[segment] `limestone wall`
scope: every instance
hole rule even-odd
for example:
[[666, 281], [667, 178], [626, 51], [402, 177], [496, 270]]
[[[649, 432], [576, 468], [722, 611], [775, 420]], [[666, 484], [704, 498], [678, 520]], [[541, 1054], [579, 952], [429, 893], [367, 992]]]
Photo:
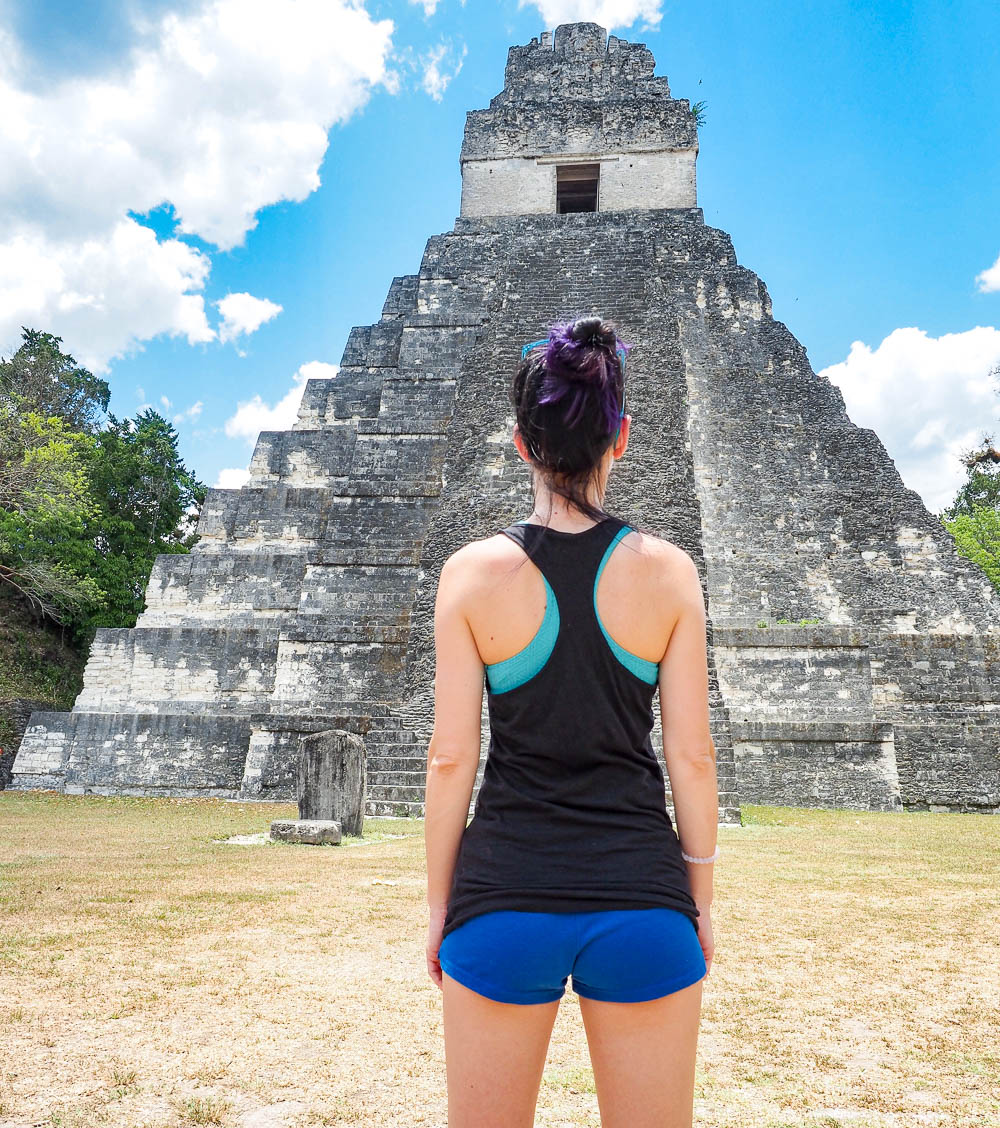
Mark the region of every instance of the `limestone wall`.
[[555, 162], [591, 159], [601, 162], [600, 210], [696, 207], [695, 165], [698, 147], [696, 123], [687, 100], [671, 98], [667, 78], [654, 75], [654, 58], [645, 46], [610, 37], [595, 23], [557, 27], [554, 38], [533, 39], [527, 46], [510, 48], [503, 91], [484, 109], [468, 113], [461, 159], [463, 181], [461, 214], [465, 217], [546, 213], [556, 211]]
[[[598, 211], [614, 211], [639, 208], [688, 208], [696, 206], [695, 154], [690, 151], [663, 151], [602, 156], [594, 152], [573, 155], [573, 161], [589, 156], [600, 163]], [[547, 213], [556, 212], [556, 160], [550, 159], [508, 157], [499, 159], [466, 161], [463, 166], [461, 215], [469, 217]]]

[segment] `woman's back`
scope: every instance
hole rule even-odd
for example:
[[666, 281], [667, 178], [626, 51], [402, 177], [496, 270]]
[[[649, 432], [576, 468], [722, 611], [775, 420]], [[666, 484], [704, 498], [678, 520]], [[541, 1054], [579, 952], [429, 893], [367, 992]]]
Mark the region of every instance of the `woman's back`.
[[[663, 775], [651, 745], [652, 702], [676, 607], [663, 597], [672, 546], [637, 533], [619, 519], [608, 518], [576, 534], [518, 522], [500, 534], [510, 547], [488, 540], [472, 545], [463, 564], [477, 579], [467, 601], [469, 623], [484, 662], [489, 703], [491, 745], [473, 820], [465, 833], [455, 873], [445, 934], [476, 914], [501, 909], [572, 911], [665, 906], [697, 918], [678, 842], [666, 810]], [[523, 615], [522, 599], [532, 614]]]
[[[597, 612], [609, 635], [625, 649], [657, 664], [664, 654], [678, 613], [678, 572], [683, 570], [685, 553], [662, 539], [630, 529], [603, 568], [597, 592]], [[524, 551], [507, 535], [502, 533], [468, 545], [461, 550], [473, 589], [466, 605], [469, 624], [484, 663], [493, 664], [519, 652], [531, 641], [542, 622], [545, 605], [545, 589], [541, 572], [526, 559]], [[582, 534], [548, 529], [543, 536], [570, 539]]]

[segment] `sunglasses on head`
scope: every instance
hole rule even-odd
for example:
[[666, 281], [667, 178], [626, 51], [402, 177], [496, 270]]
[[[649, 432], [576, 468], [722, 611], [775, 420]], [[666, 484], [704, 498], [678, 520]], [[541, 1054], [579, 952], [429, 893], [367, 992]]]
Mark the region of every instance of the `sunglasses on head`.
[[[619, 347], [616, 351], [618, 357], [621, 365], [623, 380], [623, 404], [619, 419], [623, 419], [626, 413], [625, 392], [624, 380], [626, 367], [626, 351], [623, 347]], [[541, 345], [546, 345], [550, 342], [548, 338], [544, 338], [528, 343], [522, 348], [521, 359], [524, 360], [529, 352], [533, 349]], [[618, 433], [616, 430], [616, 437]]]

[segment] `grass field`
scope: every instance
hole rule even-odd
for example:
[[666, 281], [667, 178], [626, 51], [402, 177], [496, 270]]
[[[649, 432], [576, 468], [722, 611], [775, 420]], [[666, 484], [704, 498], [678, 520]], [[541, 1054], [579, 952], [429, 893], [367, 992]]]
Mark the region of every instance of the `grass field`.
[[[191, 800], [106, 799], [0, 792], [0, 1126], [149, 1128], [210, 1123], [245, 1128], [446, 1125], [441, 995], [426, 973], [422, 821], [367, 819], [364, 838], [333, 847], [228, 844], [220, 839], [263, 832], [272, 817], [294, 817], [294, 808]], [[719, 949], [705, 987], [695, 1119], [702, 1128], [867, 1128], [871, 1126], [982, 1128], [1000, 1123], [1000, 817], [873, 813], [746, 808], [744, 826], [721, 828], [714, 919]], [[553, 1033], [535, 1120], [538, 1125], [598, 1126], [597, 1104], [577, 998], [567, 990]]]

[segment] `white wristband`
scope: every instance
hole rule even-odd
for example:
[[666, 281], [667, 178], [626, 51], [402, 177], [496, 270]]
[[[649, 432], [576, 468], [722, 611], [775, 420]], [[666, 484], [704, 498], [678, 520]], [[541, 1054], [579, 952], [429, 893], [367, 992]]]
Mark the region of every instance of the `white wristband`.
[[712, 855], [704, 857], [694, 857], [685, 853], [682, 849], [682, 858], [688, 862], [698, 864], [706, 864], [714, 862], [719, 856], [718, 846]]

